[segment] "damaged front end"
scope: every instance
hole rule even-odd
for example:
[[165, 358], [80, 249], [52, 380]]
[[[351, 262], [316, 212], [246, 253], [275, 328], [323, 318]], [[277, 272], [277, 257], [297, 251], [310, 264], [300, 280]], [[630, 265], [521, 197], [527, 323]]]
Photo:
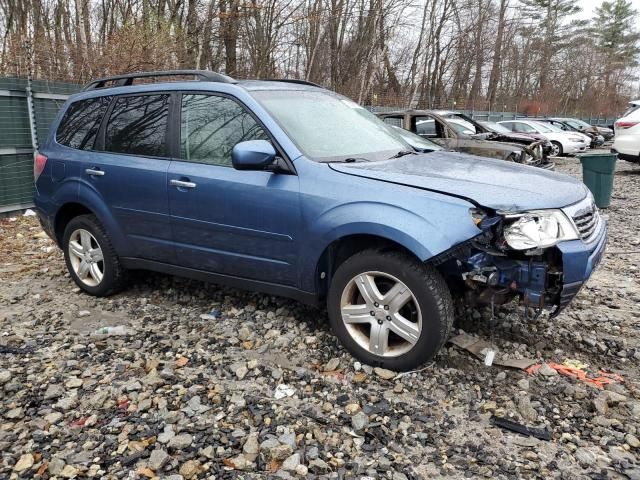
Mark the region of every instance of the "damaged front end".
[[544, 310], [549, 310], [554, 317], [571, 302], [602, 257], [606, 243], [606, 223], [589, 198], [590, 213], [586, 214], [582, 206], [568, 212], [563, 209], [514, 213], [490, 211], [474, 209], [470, 212], [481, 233], [475, 237], [439, 255], [431, 260], [447, 279], [453, 291], [463, 295], [469, 305], [501, 305], [519, 298], [527, 315], [537, 316]]

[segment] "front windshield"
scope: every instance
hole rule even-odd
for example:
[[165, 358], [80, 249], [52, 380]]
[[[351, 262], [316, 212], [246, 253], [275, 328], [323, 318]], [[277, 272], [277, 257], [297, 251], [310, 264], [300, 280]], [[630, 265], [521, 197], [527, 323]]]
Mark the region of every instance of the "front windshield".
[[357, 160], [378, 160], [387, 159], [401, 151], [411, 150], [410, 146], [400, 136], [374, 115], [351, 100], [327, 91], [290, 91], [257, 91], [251, 93], [271, 115], [301, 151], [310, 159], [323, 162], [336, 161], [343, 161], [350, 158]]
[[539, 122], [532, 122], [533, 126], [538, 132], [545, 133], [553, 132], [554, 131], [551, 127], [551, 125], [545, 123]]
[[550, 131], [555, 132], [565, 132], [565, 130], [564, 130], [557, 125], [556, 125], [549, 123], [545, 123], [544, 125], [549, 128]]
[[512, 131], [502, 125], [499, 124], [494, 122], [479, 122], [481, 125], [495, 132], [500, 133], [508, 134], [512, 133]]

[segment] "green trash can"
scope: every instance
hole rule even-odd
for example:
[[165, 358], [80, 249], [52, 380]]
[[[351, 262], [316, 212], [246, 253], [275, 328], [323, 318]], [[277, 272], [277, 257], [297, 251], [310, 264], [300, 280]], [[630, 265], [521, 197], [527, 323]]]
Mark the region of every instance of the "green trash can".
[[610, 204], [613, 187], [615, 168], [617, 157], [617, 153], [592, 153], [577, 155], [582, 165], [583, 173], [583, 181], [592, 193], [597, 207], [600, 208], [607, 208]]

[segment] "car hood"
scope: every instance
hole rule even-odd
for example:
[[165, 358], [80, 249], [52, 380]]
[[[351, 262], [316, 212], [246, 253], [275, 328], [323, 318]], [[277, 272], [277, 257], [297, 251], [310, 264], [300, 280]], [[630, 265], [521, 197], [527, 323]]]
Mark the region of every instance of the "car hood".
[[537, 209], [560, 208], [580, 201], [587, 195], [586, 188], [580, 181], [566, 175], [504, 161], [453, 152], [441, 152], [413, 155], [409, 155], [396, 159], [374, 162], [348, 163], [331, 163], [329, 167], [338, 172], [398, 184], [424, 189], [469, 200], [473, 203], [489, 208], [506, 211], [519, 211]]

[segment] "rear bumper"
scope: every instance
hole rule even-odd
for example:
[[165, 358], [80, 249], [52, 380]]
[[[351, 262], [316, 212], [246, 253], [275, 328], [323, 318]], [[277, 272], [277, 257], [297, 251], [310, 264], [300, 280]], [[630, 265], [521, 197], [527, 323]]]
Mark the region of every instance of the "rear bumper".
[[35, 208], [40, 224], [45, 233], [55, 242], [58, 243], [58, 240], [55, 234], [55, 229], [54, 225], [55, 217], [56, 207], [42, 200], [37, 194], [34, 198]]

